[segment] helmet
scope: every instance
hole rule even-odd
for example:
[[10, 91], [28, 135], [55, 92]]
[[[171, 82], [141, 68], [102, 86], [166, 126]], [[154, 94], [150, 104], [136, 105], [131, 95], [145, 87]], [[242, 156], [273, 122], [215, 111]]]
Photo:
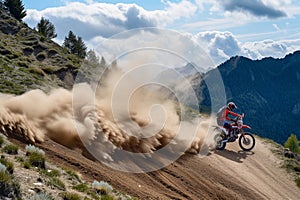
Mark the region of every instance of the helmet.
[[237, 108], [238, 107], [234, 104], [236, 103], [230, 102], [227, 104], [227, 106], [231, 111]]

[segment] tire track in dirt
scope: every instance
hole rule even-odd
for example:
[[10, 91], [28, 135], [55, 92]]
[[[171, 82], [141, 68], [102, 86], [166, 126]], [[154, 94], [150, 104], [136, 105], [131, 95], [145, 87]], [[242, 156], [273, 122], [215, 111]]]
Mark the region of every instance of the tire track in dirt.
[[[186, 154], [170, 165], [162, 169], [153, 172], [134, 174], [114, 170], [103, 164], [90, 160], [83, 156], [79, 150], [72, 150], [58, 144], [51, 140], [47, 139], [44, 143], [35, 145], [41, 148], [46, 152], [47, 160], [60, 166], [67, 167], [79, 172], [86, 181], [99, 180], [107, 181], [118, 191], [131, 195], [140, 199], [163, 199], [176, 199], [181, 200], [188, 199], [250, 199], [270, 199], [272, 191], [265, 191], [256, 187], [252, 184], [260, 185], [265, 184], [268, 180], [272, 181], [277, 171], [268, 169], [271, 166], [264, 167], [263, 161], [267, 155], [261, 154], [259, 146], [254, 155], [240, 155], [236, 147], [232, 150], [223, 151], [221, 154], [212, 154], [201, 159], [196, 155]], [[289, 193], [289, 186], [275, 185], [269, 182], [266, 188], [273, 190], [283, 188], [278, 192], [285, 192]], [[256, 173], [263, 173], [255, 176], [257, 183], [252, 183], [250, 171], [245, 174], [240, 174], [245, 170], [252, 170]], [[297, 199], [292, 196], [296, 197], [297, 193], [291, 189], [289, 199]], [[18, 140], [12, 141], [21, 146], [25, 147], [24, 143]], [[285, 180], [277, 183], [280, 184], [286, 184]], [[280, 197], [288, 197], [289, 194], [283, 195]], [[261, 175], [261, 179], [257, 178]]]

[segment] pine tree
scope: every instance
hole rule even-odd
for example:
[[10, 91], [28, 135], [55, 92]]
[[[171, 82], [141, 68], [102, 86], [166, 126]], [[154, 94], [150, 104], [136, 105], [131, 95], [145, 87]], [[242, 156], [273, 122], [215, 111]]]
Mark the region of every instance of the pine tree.
[[43, 16], [40, 21], [37, 25], [37, 31], [46, 37], [50, 39], [57, 37], [57, 34], [55, 32], [55, 28], [53, 24], [47, 19], [46, 20]]
[[24, 5], [23, 5], [21, 0], [4, 0], [4, 3], [3, 3], [5, 7], [9, 12], [12, 16], [14, 16], [17, 20], [22, 21], [22, 20], [26, 15], [26, 10], [24, 9]]
[[77, 40], [75, 44], [75, 50], [76, 48], [75, 53], [75, 54], [79, 56], [81, 58], [85, 58], [86, 56], [86, 51], [87, 47], [86, 47], [84, 42], [83, 41], [81, 37], [77, 37]]
[[76, 35], [71, 31], [69, 31], [69, 33], [67, 37], [66, 36], [63, 45], [66, 48], [72, 53], [76, 55], [81, 58], [85, 58], [86, 56], [86, 50], [87, 48], [84, 43], [81, 37], [76, 37]]
[[102, 55], [100, 64], [105, 67], [106, 65], [106, 61], [104, 57]]
[[300, 153], [299, 142], [295, 134], [291, 134], [291, 135], [287, 140], [284, 145], [285, 147], [291, 149], [289, 150], [295, 153]]
[[94, 50], [89, 50], [87, 53], [86, 60], [90, 62], [91, 63], [97, 65], [95, 64], [99, 64], [99, 58], [96, 54]]
[[76, 38], [75, 34], [71, 31], [69, 31], [67, 38], [66, 36], [63, 44], [63, 46], [66, 48], [72, 53], [76, 52], [75, 51], [75, 44], [77, 39]]

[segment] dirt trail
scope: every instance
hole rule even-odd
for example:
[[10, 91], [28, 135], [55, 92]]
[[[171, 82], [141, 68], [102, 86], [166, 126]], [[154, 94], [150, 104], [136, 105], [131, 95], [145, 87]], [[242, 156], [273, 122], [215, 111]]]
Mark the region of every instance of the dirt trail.
[[[71, 150], [52, 141], [49, 140], [38, 146], [46, 151], [47, 159], [58, 165], [68, 167], [80, 172], [84, 178], [91, 181], [96, 180], [103, 180], [109, 182], [115, 189], [141, 199], [227, 199], [300, 199], [300, 190], [286, 173], [284, 169], [279, 168], [279, 160], [272, 154], [267, 145], [258, 139], [257, 144], [253, 152], [247, 153], [240, 151], [237, 142], [227, 146], [227, 150], [213, 152], [209, 155], [203, 158], [196, 155], [187, 155], [183, 156], [174, 163], [163, 169], [154, 172], [142, 174], [134, 174], [121, 172], [113, 170], [103, 164], [89, 160], [81, 155], [78, 151]], [[13, 141], [23, 145], [20, 141]]]
[[267, 143], [257, 138], [257, 142], [253, 152], [246, 153], [240, 150], [237, 144], [232, 144], [227, 147], [228, 150], [216, 152], [212, 157], [211, 155], [208, 159], [204, 158], [205, 162], [212, 164], [219, 167], [220, 169], [224, 169], [225, 173], [230, 177], [235, 177], [249, 188], [254, 189], [262, 198], [267, 199], [300, 199], [300, 190], [290, 176], [286, 173], [285, 169], [279, 167], [281, 162], [271, 151], [270, 148], [271, 143]]

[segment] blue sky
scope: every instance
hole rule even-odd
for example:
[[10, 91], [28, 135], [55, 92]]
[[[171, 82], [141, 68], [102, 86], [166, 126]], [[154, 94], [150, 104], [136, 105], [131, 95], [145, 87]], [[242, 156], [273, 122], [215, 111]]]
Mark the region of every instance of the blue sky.
[[221, 1], [215, 0], [194, 0], [190, 1], [184, 0], [140, 0], [136, 1], [124, 0], [98, 1], [100, 0], [44, 0], [40, 1], [32, 0], [22, 0], [27, 10], [27, 17], [23, 20], [32, 27], [35, 27], [41, 17], [47, 18], [55, 25], [58, 36], [55, 40], [60, 44], [70, 29], [81, 36], [91, 48], [93, 42], [103, 38], [107, 38], [117, 33], [135, 28], [148, 27], [154, 27], [172, 29], [187, 34], [191, 34], [193, 38], [208, 47], [208, 52], [217, 64], [237, 54], [242, 55], [255, 59], [262, 58], [266, 56], [281, 57], [296, 50], [300, 49], [300, 2], [296, 0], [225, 0]]

